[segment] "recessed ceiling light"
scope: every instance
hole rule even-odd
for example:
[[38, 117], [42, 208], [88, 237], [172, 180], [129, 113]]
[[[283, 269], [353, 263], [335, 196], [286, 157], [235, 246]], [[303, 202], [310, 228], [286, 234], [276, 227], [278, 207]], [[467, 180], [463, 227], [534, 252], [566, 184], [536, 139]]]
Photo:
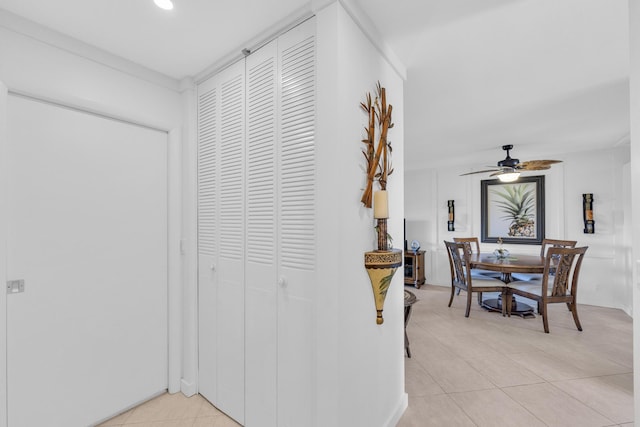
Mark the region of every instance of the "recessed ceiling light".
[[159, 7], [162, 9], [167, 10], [172, 10], [173, 8], [173, 2], [170, 0], [154, 0], [154, 3]]

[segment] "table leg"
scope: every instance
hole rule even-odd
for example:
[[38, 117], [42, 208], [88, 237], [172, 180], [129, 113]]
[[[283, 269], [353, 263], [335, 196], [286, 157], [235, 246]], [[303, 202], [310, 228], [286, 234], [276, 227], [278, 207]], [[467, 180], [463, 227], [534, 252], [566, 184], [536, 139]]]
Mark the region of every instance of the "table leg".
[[404, 332], [405, 338], [405, 347], [406, 353], [408, 358], [411, 358], [411, 354], [408, 337], [405, 328], [405, 334]]
[[411, 357], [410, 345], [406, 329], [411, 315], [413, 302], [414, 304], [416, 300], [415, 296], [409, 292], [405, 290], [405, 293], [409, 293], [412, 297], [407, 300], [405, 295], [404, 319], [404, 340], [406, 353], [408, 358], [412, 358]]

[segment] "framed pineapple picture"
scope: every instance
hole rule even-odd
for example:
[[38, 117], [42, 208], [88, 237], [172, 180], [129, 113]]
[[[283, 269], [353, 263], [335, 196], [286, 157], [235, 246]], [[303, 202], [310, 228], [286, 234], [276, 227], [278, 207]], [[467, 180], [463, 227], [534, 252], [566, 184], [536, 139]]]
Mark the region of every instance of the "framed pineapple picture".
[[500, 237], [504, 243], [513, 244], [525, 244], [540, 245], [544, 237], [544, 212], [544, 176], [520, 177], [516, 182], [507, 183], [496, 180], [481, 180], [481, 242], [497, 242]]

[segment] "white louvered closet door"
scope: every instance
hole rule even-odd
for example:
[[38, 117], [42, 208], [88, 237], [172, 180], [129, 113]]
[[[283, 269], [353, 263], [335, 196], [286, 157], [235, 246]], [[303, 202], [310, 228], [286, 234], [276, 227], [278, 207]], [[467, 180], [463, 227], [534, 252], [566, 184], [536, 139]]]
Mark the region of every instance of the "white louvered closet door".
[[245, 289], [246, 305], [246, 340], [245, 372], [246, 378], [246, 426], [277, 427], [277, 421], [277, 264], [277, 171], [276, 167], [277, 125], [278, 112], [277, 107], [277, 42], [273, 41], [247, 57], [246, 64], [247, 108], [246, 155], [246, 223], [247, 237]]
[[244, 60], [198, 86], [199, 188], [199, 392], [222, 410], [247, 427], [297, 427], [313, 425], [314, 355], [314, 294], [316, 270], [315, 140], [315, 22], [310, 20], [254, 52]]
[[244, 253], [245, 248], [244, 215], [245, 211], [244, 198], [245, 90], [244, 61], [240, 61], [199, 86], [198, 93], [198, 141], [199, 147], [198, 164], [199, 307], [199, 391], [218, 408], [242, 424], [244, 420]]
[[316, 205], [315, 114], [316, 97], [315, 72], [316, 66], [315, 43], [315, 20], [311, 19], [278, 38], [278, 56], [280, 67], [280, 134], [278, 150], [279, 157], [278, 172], [279, 213], [278, 230], [279, 263], [278, 324], [278, 351], [277, 355], [278, 375], [278, 426], [287, 427], [313, 426], [313, 402], [315, 354], [314, 295], [316, 284]]

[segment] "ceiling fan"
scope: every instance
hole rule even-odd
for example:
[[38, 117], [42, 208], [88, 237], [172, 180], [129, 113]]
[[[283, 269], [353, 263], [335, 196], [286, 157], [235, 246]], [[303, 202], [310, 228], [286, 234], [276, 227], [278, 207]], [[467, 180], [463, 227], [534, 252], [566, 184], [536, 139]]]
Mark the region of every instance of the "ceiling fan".
[[520, 171], [533, 171], [550, 169], [552, 164], [560, 163], [562, 161], [556, 160], [535, 160], [522, 162], [518, 159], [510, 157], [509, 151], [513, 149], [513, 145], [503, 145], [501, 148], [507, 152], [506, 159], [497, 162], [497, 168], [466, 173], [459, 176], [463, 176], [480, 173], [493, 172], [490, 176], [496, 176], [503, 182], [511, 182], [517, 180], [520, 174]]

